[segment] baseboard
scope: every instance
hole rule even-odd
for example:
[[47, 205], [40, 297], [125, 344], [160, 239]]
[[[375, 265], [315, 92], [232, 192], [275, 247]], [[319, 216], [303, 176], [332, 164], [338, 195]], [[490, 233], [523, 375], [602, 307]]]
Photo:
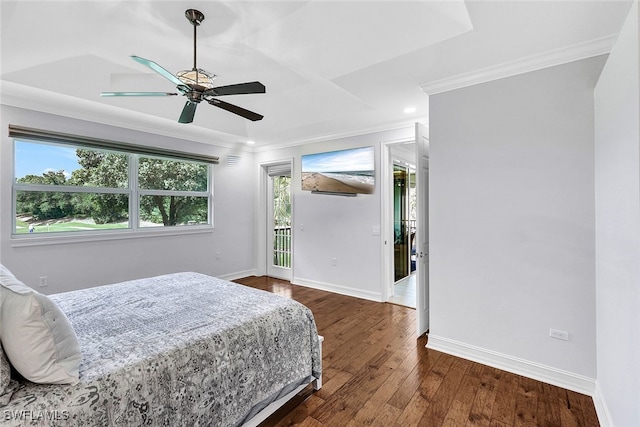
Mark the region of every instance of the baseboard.
[[378, 292], [366, 291], [349, 287], [306, 279], [298, 277], [293, 277], [292, 284], [298, 285], [311, 288], [335, 293], [348, 296], [364, 299], [377, 302], [382, 302], [382, 295]]
[[224, 280], [231, 281], [242, 278], [257, 275], [257, 270], [253, 269], [249, 270], [232, 273], [223, 275], [216, 275], [216, 278], [217, 277]]
[[603, 399], [602, 392], [599, 385], [599, 381], [596, 381], [595, 390], [593, 397], [594, 404], [600, 425], [602, 427], [613, 427], [614, 425], [609, 412], [608, 407]]
[[596, 380], [591, 378], [519, 358], [450, 339], [429, 334], [427, 348], [439, 351], [520, 375], [591, 396], [595, 396], [596, 386]]
[[[366, 291], [329, 283], [311, 280], [298, 277], [293, 277], [290, 283], [297, 285], [330, 292], [377, 302], [382, 302], [382, 295], [378, 292]], [[222, 275], [216, 275], [216, 277], [224, 280], [231, 281], [250, 276], [255, 276], [259, 275], [257, 269], [253, 269]]]

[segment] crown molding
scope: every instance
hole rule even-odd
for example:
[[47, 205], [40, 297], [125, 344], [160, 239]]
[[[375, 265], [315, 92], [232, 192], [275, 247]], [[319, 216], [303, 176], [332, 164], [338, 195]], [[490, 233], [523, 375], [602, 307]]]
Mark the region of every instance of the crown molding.
[[224, 148], [240, 149], [245, 152], [243, 145], [227, 142], [230, 135], [196, 126], [186, 126], [170, 120], [95, 102], [43, 89], [28, 86], [0, 79], [0, 104], [18, 108], [82, 120], [158, 135], [197, 142]]
[[[291, 141], [287, 143], [262, 145], [258, 147], [254, 147], [253, 150], [256, 153], [294, 147], [309, 144], [329, 141], [358, 136], [396, 130], [409, 128], [414, 129], [416, 123], [421, 123], [428, 126], [428, 118], [424, 116], [417, 116], [410, 119], [399, 121], [377, 126], [365, 128], [360, 128], [342, 132], [327, 134], [321, 136]], [[402, 139], [404, 142], [406, 139]]]
[[473, 71], [423, 84], [419, 87], [428, 95], [432, 95], [517, 75], [588, 58], [610, 53], [618, 35], [614, 34], [587, 42], [538, 54]]
[[234, 149], [249, 153], [265, 152], [307, 144], [411, 127], [417, 122], [426, 123], [428, 119], [424, 116], [417, 116], [405, 120], [367, 128], [363, 128], [286, 142], [254, 146], [248, 146], [244, 141], [228, 142], [230, 135], [196, 126], [187, 127], [174, 121], [87, 100], [60, 93], [32, 87], [0, 79], [0, 104], [23, 109], [56, 115], [148, 133], [197, 142], [224, 148]]

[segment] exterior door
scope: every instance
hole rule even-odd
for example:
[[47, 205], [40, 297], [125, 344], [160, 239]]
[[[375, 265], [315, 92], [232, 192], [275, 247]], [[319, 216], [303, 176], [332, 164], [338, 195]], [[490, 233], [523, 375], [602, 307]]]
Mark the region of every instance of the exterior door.
[[429, 330], [429, 210], [429, 156], [427, 127], [416, 122], [416, 176], [417, 232], [417, 241], [416, 245], [417, 259], [416, 294], [417, 328], [418, 336]]
[[291, 171], [290, 164], [271, 166], [267, 169], [268, 174], [267, 187], [267, 234], [266, 238], [267, 246], [267, 275], [273, 277], [291, 281], [292, 277], [292, 220]]

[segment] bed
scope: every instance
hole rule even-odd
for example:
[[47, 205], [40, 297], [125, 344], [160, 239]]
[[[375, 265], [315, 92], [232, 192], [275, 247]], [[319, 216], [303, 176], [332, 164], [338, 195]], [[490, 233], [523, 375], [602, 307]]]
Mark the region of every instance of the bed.
[[[8, 426], [38, 425], [75, 426], [149, 425], [154, 426], [224, 426], [255, 425], [309, 383], [317, 390], [321, 387], [321, 343], [311, 311], [300, 303], [277, 295], [197, 273], [184, 272], [47, 296], [64, 314], [73, 328], [81, 354], [77, 382], [73, 384], [38, 384], [13, 376], [0, 403], [0, 420]], [[5, 316], [0, 328], [3, 345], [7, 351], [5, 343], [7, 323]]]

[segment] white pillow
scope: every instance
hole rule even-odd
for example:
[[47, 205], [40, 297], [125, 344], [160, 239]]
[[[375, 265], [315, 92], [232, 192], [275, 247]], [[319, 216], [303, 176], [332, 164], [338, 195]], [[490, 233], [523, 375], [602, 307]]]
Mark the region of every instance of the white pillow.
[[11, 272], [0, 264], [0, 339], [10, 363], [23, 377], [35, 383], [58, 384], [76, 384], [79, 380], [79, 367], [81, 359], [79, 344], [71, 323], [57, 305], [46, 296], [30, 288], [15, 278]]

